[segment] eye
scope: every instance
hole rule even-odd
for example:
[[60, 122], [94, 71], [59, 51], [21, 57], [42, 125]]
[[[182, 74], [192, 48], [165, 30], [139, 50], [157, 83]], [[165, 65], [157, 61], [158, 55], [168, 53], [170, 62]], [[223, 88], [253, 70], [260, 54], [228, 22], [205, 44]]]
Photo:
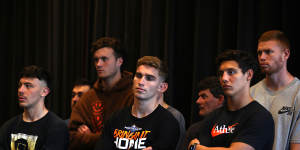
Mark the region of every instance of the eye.
[[72, 92], [72, 95], [71, 95], [73, 99], [76, 95], [76, 93]]
[[32, 88], [34, 86], [32, 84], [26, 83], [23, 85], [27, 88]]
[[78, 97], [80, 97], [84, 94], [82, 92], [78, 92]]
[[101, 57], [100, 59], [104, 62], [108, 60], [108, 58], [106, 57]]
[[265, 53], [268, 55], [272, 53], [272, 51], [270, 50], [265, 50]]
[[137, 73], [136, 72], [135, 77], [140, 79], [141, 77], [142, 79], [142, 74], [141, 73]]
[[208, 96], [205, 94], [201, 94], [200, 97], [203, 97], [201, 98], [206, 99]]
[[262, 51], [258, 50], [260, 51], [257, 51], [257, 53], [260, 57], [262, 55]]
[[99, 60], [99, 58], [94, 57], [93, 60], [96, 64]]
[[147, 81], [154, 81], [156, 78], [154, 76], [150, 75], [146, 75], [145, 78]]
[[227, 71], [228, 75], [232, 75], [236, 73], [236, 70], [230, 69]]

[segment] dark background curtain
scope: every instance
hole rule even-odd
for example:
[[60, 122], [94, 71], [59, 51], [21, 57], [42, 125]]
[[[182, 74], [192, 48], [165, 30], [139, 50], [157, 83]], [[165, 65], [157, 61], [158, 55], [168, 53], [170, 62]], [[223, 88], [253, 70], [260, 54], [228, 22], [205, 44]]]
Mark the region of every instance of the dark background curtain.
[[[44, 67], [50, 71], [54, 79], [54, 87], [53, 91], [46, 101], [47, 107], [64, 119], [69, 117], [70, 113], [71, 86], [76, 79], [84, 77], [94, 82], [96, 78], [95, 70], [91, 62], [90, 45], [96, 39], [103, 36], [113, 36], [119, 38], [125, 43], [128, 54], [126, 69], [134, 73], [136, 61], [139, 57], [146, 55], [155, 55], [168, 62], [169, 72], [169, 87], [166, 97], [168, 103], [182, 112], [185, 117], [187, 125], [197, 120], [197, 108], [195, 104], [197, 93], [195, 89], [198, 81], [209, 75], [215, 75], [216, 69], [214, 62], [217, 55], [226, 49], [239, 49], [251, 52], [256, 56], [257, 39], [262, 32], [272, 29], [279, 29], [285, 32], [290, 39], [292, 45], [288, 68], [292, 74], [299, 77], [296, 65], [300, 61], [296, 58], [300, 56], [299, 47], [298, 28], [296, 24], [300, 11], [294, 1], [284, 0], [183, 0], [46, 0], [42, 1], [38, 0], [19, 1], [15, 0], [5, 0], [0, 2], [1, 20], [0, 28], [1, 34], [1, 53], [0, 58], [2, 85], [1, 83], [0, 125], [10, 118], [22, 112], [17, 103], [17, 96], [18, 72], [25, 66], [34, 64]], [[253, 84], [264, 76], [256, 74]]]

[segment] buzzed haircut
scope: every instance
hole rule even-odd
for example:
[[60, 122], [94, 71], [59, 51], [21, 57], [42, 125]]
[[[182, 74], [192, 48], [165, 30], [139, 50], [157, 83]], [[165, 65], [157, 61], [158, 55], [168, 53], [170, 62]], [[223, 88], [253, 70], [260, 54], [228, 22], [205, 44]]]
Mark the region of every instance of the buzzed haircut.
[[78, 86], [87, 86], [91, 87], [91, 83], [89, 82], [90, 81], [84, 78], [80, 78], [82, 79], [77, 79], [74, 83], [73, 87]]
[[139, 59], [138, 59], [137, 63], [137, 67], [141, 66], [142, 65], [150, 66], [151, 67], [155, 68], [159, 71], [159, 75], [162, 79], [163, 81], [167, 81], [168, 74], [168, 70], [166, 65], [165, 62], [164, 62], [157, 57], [153, 56], [145, 56], [143, 57]]
[[284, 32], [283, 32], [279, 30], [270, 30], [265, 32], [259, 37], [258, 42], [264, 42], [268, 41], [275, 40], [279, 42], [283, 48], [288, 48], [289, 50], [290, 46], [290, 43], [287, 37]]

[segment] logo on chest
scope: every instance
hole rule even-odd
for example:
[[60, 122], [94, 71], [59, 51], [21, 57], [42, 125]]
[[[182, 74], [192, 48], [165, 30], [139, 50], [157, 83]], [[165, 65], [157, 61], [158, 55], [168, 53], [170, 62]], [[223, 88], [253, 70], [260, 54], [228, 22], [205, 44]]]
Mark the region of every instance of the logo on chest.
[[278, 114], [282, 114], [287, 113], [287, 115], [292, 115], [293, 112], [292, 107], [284, 106], [278, 111]]
[[237, 123], [236, 123], [232, 125], [226, 125], [222, 124], [224, 125], [219, 125], [215, 124], [212, 129], [211, 134], [211, 135], [213, 138], [219, 135], [224, 134], [231, 134], [235, 132], [235, 126], [239, 124]]

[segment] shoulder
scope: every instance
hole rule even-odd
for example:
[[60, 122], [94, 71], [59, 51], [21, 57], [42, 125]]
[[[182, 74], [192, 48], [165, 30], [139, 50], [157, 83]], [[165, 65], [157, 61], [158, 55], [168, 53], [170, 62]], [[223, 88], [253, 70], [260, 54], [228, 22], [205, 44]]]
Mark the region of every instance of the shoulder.
[[124, 71], [121, 72], [122, 77], [121, 78], [120, 82], [124, 84], [130, 84], [131, 86], [133, 78], [133, 73], [129, 72], [124, 70]]
[[179, 121], [183, 121], [182, 120], [184, 121], [185, 120], [184, 117], [181, 112], [174, 108], [175, 107], [170, 106], [166, 109]]
[[162, 123], [160, 124], [166, 124], [170, 125], [168, 124], [178, 125], [179, 128], [179, 122], [172, 113], [168, 110], [164, 108], [160, 105], [157, 107], [156, 114], [157, 118], [158, 117], [157, 119]]
[[89, 99], [90, 98], [95, 99], [97, 97], [97, 93], [95, 87], [92, 88], [87, 91], [87, 92], [82, 95], [82, 99]]
[[264, 88], [264, 80], [266, 79], [264, 79], [260, 81], [252, 86], [251, 85], [250, 92], [253, 92], [262, 88]]
[[128, 71], [124, 70], [123, 72], [122, 70], [122, 78], [126, 79], [127, 80], [132, 80], [133, 76], [133, 73], [132, 73]]
[[254, 112], [259, 113], [263, 113], [270, 114], [268, 110], [262, 105], [257, 101], [256, 100], [252, 101], [249, 105], [248, 103], [248, 106], [246, 106], [246, 110], [249, 111], [253, 112], [256, 113]]
[[48, 114], [48, 116], [47, 116], [49, 120], [48, 123], [49, 126], [60, 127], [65, 127], [66, 125], [64, 120], [63, 120], [53, 112], [49, 111]]
[[8, 120], [2, 125], [0, 129], [1, 131], [4, 130], [9, 130], [9, 129], [14, 127], [20, 120], [21, 122], [22, 117], [21, 119], [21, 115], [16, 115], [18, 116], [15, 116], [12, 118]]
[[246, 111], [250, 113], [248, 114], [252, 113], [253, 118], [257, 120], [262, 120], [269, 121], [273, 122], [273, 118], [271, 114], [266, 108], [256, 101], [254, 101], [250, 103], [249, 106]]

